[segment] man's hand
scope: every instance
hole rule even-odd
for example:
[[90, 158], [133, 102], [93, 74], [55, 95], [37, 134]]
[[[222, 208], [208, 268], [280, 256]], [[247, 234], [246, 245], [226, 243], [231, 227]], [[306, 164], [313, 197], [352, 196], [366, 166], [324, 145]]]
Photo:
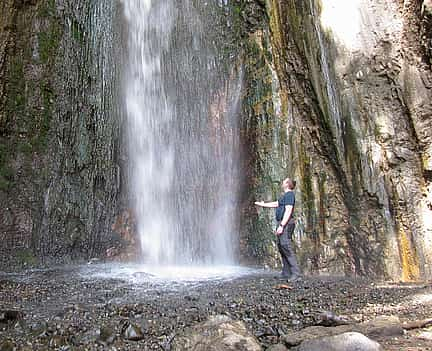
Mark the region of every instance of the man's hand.
[[276, 232], [277, 235], [281, 235], [283, 233], [284, 227], [281, 225], [279, 225], [276, 231]]
[[263, 207], [264, 205], [264, 201], [260, 201], [253, 203], [258, 206]]

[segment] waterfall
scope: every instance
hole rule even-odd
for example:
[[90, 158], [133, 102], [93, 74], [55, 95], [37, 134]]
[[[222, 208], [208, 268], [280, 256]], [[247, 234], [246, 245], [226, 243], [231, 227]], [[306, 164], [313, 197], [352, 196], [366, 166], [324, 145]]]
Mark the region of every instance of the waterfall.
[[221, 74], [215, 54], [215, 45], [196, 6], [190, 0], [123, 0], [127, 39], [127, 56], [124, 77], [124, 101], [127, 118], [127, 138], [129, 151], [130, 191], [142, 248], [143, 261], [153, 264], [186, 264], [233, 263], [235, 248], [237, 194], [238, 188], [238, 150], [239, 146], [236, 113], [240, 88], [240, 78], [230, 78]]
[[309, 4], [311, 9], [311, 15], [319, 46], [320, 65], [325, 83], [325, 90], [328, 103], [328, 111], [330, 114], [332, 127], [335, 134], [336, 145], [341, 156], [344, 154], [344, 145], [339, 141], [343, 140], [342, 136], [343, 126], [342, 115], [340, 110], [336, 87], [330, 71], [330, 60], [327, 53], [327, 48], [324, 41], [320, 21], [320, 17], [316, 10], [315, 0], [309, 0]]

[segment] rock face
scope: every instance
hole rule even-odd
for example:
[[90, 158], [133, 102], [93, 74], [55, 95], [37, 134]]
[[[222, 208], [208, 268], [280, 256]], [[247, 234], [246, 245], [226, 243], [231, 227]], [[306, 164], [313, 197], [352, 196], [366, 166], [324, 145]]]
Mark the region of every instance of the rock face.
[[116, 214], [120, 184], [119, 144], [120, 134], [120, 117], [115, 108], [116, 94], [114, 88], [118, 77], [113, 61], [117, 58], [119, 25], [114, 28], [117, 8], [111, 1], [94, 2], [89, 1], [35, 0], [26, 1], [2, 0], [0, 19], [0, 199], [2, 203], [0, 214], [1, 265], [36, 263], [39, 258], [48, 261], [65, 261], [83, 259], [100, 255], [116, 240], [111, 229]]
[[[296, 241], [299, 245], [298, 252], [303, 268], [307, 271], [383, 276], [406, 280], [431, 277], [432, 250], [430, 238], [432, 234], [431, 167], [432, 81], [428, 1], [406, 1], [401, 4], [390, 1], [356, 2], [309, 1], [295, 2], [267, 0], [265, 10], [269, 19], [268, 28], [257, 29], [249, 35], [264, 58], [256, 64], [263, 66], [265, 90], [260, 99], [248, 103], [247, 120], [254, 122], [246, 134], [255, 141], [248, 149], [252, 167], [249, 186], [255, 198], [273, 199], [277, 196], [280, 179], [289, 175], [298, 180]], [[256, 216], [248, 231], [255, 231], [257, 238], [271, 235], [271, 219], [262, 212], [255, 214], [251, 206], [247, 216]], [[270, 246], [258, 248], [265, 251]]]
[[[214, 1], [219, 13], [211, 17], [216, 39], [226, 44], [218, 58], [238, 57], [238, 70], [242, 75], [240, 134], [242, 147], [239, 254], [244, 262], [276, 265], [278, 261], [272, 236], [274, 222], [270, 211], [258, 211], [253, 205], [254, 200], [274, 200], [280, 192], [280, 180], [289, 175], [297, 180], [297, 225], [295, 235], [300, 263], [305, 272], [357, 274], [412, 280], [432, 277], [432, 117], [432, 44], [432, 14], [430, 1], [322, 1], [243, 0], [224, 4]], [[0, 14], [0, 199], [3, 206], [0, 212], [0, 265], [9, 267], [10, 263], [33, 264], [39, 260], [63, 262], [101, 256], [132, 258], [139, 254], [136, 250], [121, 251], [122, 244], [137, 247], [132, 216], [125, 207], [127, 177], [122, 136], [122, 113], [118, 105], [120, 50], [122, 25], [118, 2], [81, 0], [73, 2], [61, 0], [3, 0]]]
[[175, 338], [173, 345], [173, 350], [186, 350], [203, 351], [207, 350], [222, 351], [234, 350], [239, 351], [243, 350], [254, 351], [260, 351], [262, 348], [257, 341], [246, 329], [245, 325], [241, 322], [237, 321], [233, 321], [227, 316], [218, 315], [209, 318], [209, 320], [194, 327], [188, 332], [181, 336]]

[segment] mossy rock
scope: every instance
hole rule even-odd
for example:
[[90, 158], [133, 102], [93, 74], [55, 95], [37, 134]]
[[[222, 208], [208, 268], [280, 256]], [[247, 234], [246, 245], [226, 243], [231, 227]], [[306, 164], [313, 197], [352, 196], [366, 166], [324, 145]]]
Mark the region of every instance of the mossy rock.
[[24, 266], [33, 266], [37, 264], [37, 259], [33, 253], [30, 249], [18, 249], [20, 250], [17, 250], [15, 257], [16, 256], [18, 263]]

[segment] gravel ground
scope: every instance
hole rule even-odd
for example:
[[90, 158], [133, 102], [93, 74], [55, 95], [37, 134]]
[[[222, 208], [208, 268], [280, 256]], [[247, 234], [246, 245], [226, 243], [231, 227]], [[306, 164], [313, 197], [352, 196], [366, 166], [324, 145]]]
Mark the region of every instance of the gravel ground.
[[[330, 311], [337, 315], [358, 321], [366, 321], [380, 315], [398, 315], [404, 322], [432, 317], [432, 284], [394, 284], [374, 282], [363, 279], [351, 279], [340, 277], [307, 277], [293, 285], [275, 278], [276, 273], [258, 271], [234, 278], [216, 278], [210, 281], [157, 281], [144, 273], [138, 274], [138, 281], [132, 282], [129, 278], [88, 276], [82, 275], [80, 266], [28, 272], [17, 274], [0, 274], [0, 311], [15, 310], [20, 312], [19, 319], [0, 317], [0, 350], [37, 350], [55, 349], [64, 350], [169, 350], [171, 339], [185, 328], [207, 319], [210, 314], [226, 314], [237, 320], [242, 320], [265, 348], [278, 342], [281, 334], [320, 323], [322, 312]], [[383, 338], [379, 340], [386, 350], [432, 350], [432, 342], [417, 338], [419, 331], [414, 330], [399, 338]]]

